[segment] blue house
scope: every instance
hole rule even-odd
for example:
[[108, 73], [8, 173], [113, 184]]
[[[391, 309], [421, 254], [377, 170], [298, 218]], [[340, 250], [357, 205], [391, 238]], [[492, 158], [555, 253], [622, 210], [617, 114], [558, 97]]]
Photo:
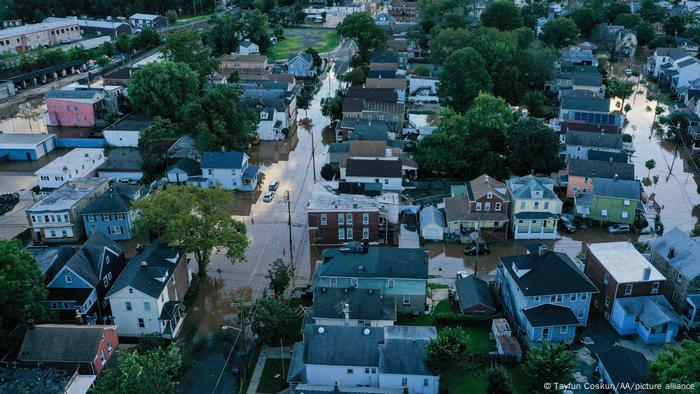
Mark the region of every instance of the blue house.
[[111, 188], [102, 195], [94, 199], [80, 214], [82, 217], [86, 233], [90, 236], [99, 232], [107, 235], [114, 240], [125, 240], [132, 239], [134, 235], [133, 230], [133, 213], [130, 209], [132, 201], [142, 196], [143, 191], [140, 187], [118, 183], [114, 183]]
[[96, 232], [59, 268], [54, 276], [47, 279], [48, 298], [41, 302], [46, 309], [57, 311], [61, 321], [74, 321], [79, 316], [84, 323], [93, 324], [97, 322], [103, 322], [105, 317], [111, 316], [111, 311], [105, 296], [126, 265], [124, 250], [114, 241], [101, 232]]
[[531, 345], [544, 341], [558, 341], [572, 343], [577, 326], [586, 326], [592, 294], [599, 292], [592, 283], [566, 254], [547, 250], [546, 245], [529, 245], [527, 254], [500, 258], [501, 263], [497, 270], [496, 291], [518, 326], [513, 328], [522, 330]]
[[316, 76], [317, 70], [314, 64], [312, 55], [304, 52], [301, 52], [294, 55], [289, 55], [288, 59], [287, 64], [288, 73], [293, 75], [298, 78], [307, 78]]
[[620, 335], [628, 335], [637, 334], [645, 344], [661, 344], [671, 342], [676, 336], [683, 322], [666, 298], [660, 294], [653, 296], [648, 296], [617, 298], [615, 302], [610, 320], [612, 326]]

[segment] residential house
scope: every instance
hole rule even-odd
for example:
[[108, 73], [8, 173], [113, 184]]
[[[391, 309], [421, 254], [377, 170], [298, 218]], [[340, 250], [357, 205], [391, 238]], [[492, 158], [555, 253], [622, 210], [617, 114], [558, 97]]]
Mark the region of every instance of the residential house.
[[346, 97], [343, 101], [343, 117], [365, 120], [369, 123], [376, 121], [381, 121], [386, 123], [390, 131], [395, 133], [403, 129], [405, 122], [405, 104], [403, 103], [388, 101], [383, 101], [372, 99], [367, 99], [355, 97]]
[[107, 295], [110, 303], [115, 324], [119, 327], [119, 336], [138, 337], [149, 334], [159, 334], [166, 338], [175, 338], [181, 328], [184, 315], [184, 305], [182, 301], [189, 287], [192, 275], [188, 267], [187, 259], [184, 251], [158, 242], [151, 245], [142, 246], [128, 264]]
[[167, 26], [167, 20], [164, 16], [151, 14], [137, 13], [129, 16], [129, 21], [132, 26], [137, 29], [150, 28], [159, 29], [163, 27]]
[[116, 326], [96, 326], [53, 324], [32, 325], [28, 326], [18, 354], [17, 359], [20, 365], [39, 367], [45, 367], [77, 371], [82, 375], [99, 375], [119, 345], [119, 341]]
[[135, 235], [133, 231], [133, 220], [137, 214], [131, 210], [131, 203], [145, 194], [145, 190], [139, 187], [120, 183], [115, 183], [103, 194], [95, 199], [80, 213], [86, 233], [90, 236], [99, 232], [106, 235], [113, 240], [125, 240], [132, 239]]
[[243, 152], [204, 152], [202, 156], [201, 169], [202, 167], [203, 186], [208, 187], [219, 186], [227, 190], [254, 191], [259, 181], [258, 175], [260, 167], [256, 166], [250, 165], [248, 155]]
[[666, 47], [662, 48], [656, 48], [652, 56], [650, 56], [647, 66], [647, 72], [655, 77], [660, 77], [663, 65], [670, 64], [688, 56], [689, 55], [687, 51], [681, 48], [669, 48]]
[[396, 18], [395, 18], [386, 12], [379, 12], [374, 16], [375, 24], [383, 27], [389, 31], [393, 31], [393, 28], [396, 23]]
[[378, 289], [384, 297], [395, 297], [397, 301], [397, 312], [402, 313], [424, 312], [425, 306], [428, 272], [428, 258], [427, 253], [424, 249], [374, 248], [354, 248], [326, 249], [323, 253], [323, 260], [317, 263], [313, 283], [314, 287], [344, 288], [355, 287], [362, 289]]
[[345, 168], [348, 159], [357, 158], [374, 158], [382, 160], [394, 160], [399, 157], [401, 157], [401, 147], [393, 141], [381, 140], [370, 140], [359, 139], [346, 142], [342, 144], [347, 148], [342, 152], [338, 152], [340, 157], [338, 162], [339, 168]]
[[52, 89], [47, 92], [46, 97], [47, 115], [48, 113], [47, 124], [51, 126], [70, 127], [91, 127], [95, 126], [98, 120], [107, 114], [104, 91], [100, 89], [79, 89], [75, 90], [63, 89]]
[[666, 279], [661, 273], [628, 242], [608, 242], [588, 245], [584, 272], [600, 291], [594, 298], [594, 306], [600, 311], [620, 335], [638, 334], [644, 343], [665, 343], [674, 338], [680, 325], [680, 318], [662, 296]]
[[123, 147], [138, 148], [138, 146], [141, 131], [150, 126], [153, 121], [151, 117], [131, 113], [128, 115], [120, 119], [103, 130], [102, 134], [107, 145], [114, 147]]
[[260, 55], [260, 49], [258, 45], [248, 39], [246, 39], [239, 43], [239, 48], [236, 54], [239, 55]]
[[139, 148], [129, 148], [116, 148], [108, 150], [105, 162], [100, 165], [97, 170], [99, 177], [109, 178], [119, 181], [140, 181], [144, 176], [143, 167], [144, 162]]
[[377, 88], [384, 89], [386, 88], [393, 89], [400, 92], [405, 92], [408, 86], [405, 76], [399, 75], [395, 75], [392, 77], [384, 77], [383, 74], [378, 74], [387, 72], [376, 71], [371, 72], [377, 74], [372, 76], [368, 76], [365, 81], [365, 87], [370, 88]]
[[511, 230], [515, 239], [553, 239], [559, 236], [556, 230], [563, 203], [553, 191], [554, 181], [549, 178], [528, 175], [521, 177], [513, 177], [506, 182], [510, 206], [510, 220]]
[[368, 159], [360, 158], [347, 159], [345, 170], [341, 168], [341, 179], [348, 182], [371, 183], [383, 183], [383, 190], [398, 191], [402, 191], [402, 163], [400, 158], [389, 160], [381, 160], [377, 158]]
[[418, 2], [412, 1], [397, 1], [392, 2], [390, 6], [388, 11], [389, 15], [393, 17], [399, 23], [403, 22], [414, 23], [418, 22], [418, 17], [419, 13], [418, 6]]
[[613, 388], [612, 392], [615, 394], [632, 393], [643, 393], [644, 391], [635, 389], [638, 387], [643, 387], [651, 383], [648, 373], [648, 362], [644, 354], [628, 348], [620, 346], [612, 346], [606, 350], [595, 354], [598, 361], [596, 370], [600, 375], [603, 383]]
[[78, 178], [88, 178], [97, 174], [97, 168], [106, 160], [104, 149], [100, 148], [76, 148], [64, 155], [50, 162], [35, 172], [40, 190], [47, 191], [58, 188], [71, 180]]
[[700, 75], [700, 60], [694, 57], [686, 56], [686, 57], [667, 63], [660, 67], [659, 82], [660, 84], [670, 86], [672, 90], [676, 92], [681, 91], [694, 81], [698, 79], [698, 75]]
[[663, 275], [666, 279], [666, 284], [663, 291], [664, 296], [671, 302], [675, 311], [681, 315], [685, 327], [690, 330], [695, 330], [700, 324], [700, 264], [700, 241], [696, 238], [692, 238], [678, 228], [674, 228], [659, 237], [650, 241], [651, 253], [651, 260], [654, 265]]
[[[309, 227], [309, 238], [312, 245], [340, 245], [348, 242], [357, 241], [367, 242], [373, 244], [386, 244], [392, 241], [398, 224], [400, 197], [398, 193], [388, 192], [382, 193], [381, 184], [363, 184], [363, 189], [356, 194], [338, 187], [336, 192], [331, 184], [316, 183], [306, 207]], [[370, 192], [370, 186], [375, 185], [380, 186], [377, 193]]]
[[381, 327], [393, 325], [397, 319], [396, 304], [396, 298], [382, 295], [379, 289], [361, 289], [353, 287], [345, 288], [331, 288], [323, 287], [313, 289], [313, 304], [309, 310], [309, 316], [313, 324], [327, 326], [348, 326], [371, 327]]
[[591, 49], [582, 49], [578, 47], [570, 47], [562, 53], [561, 60], [563, 62], [570, 63], [577, 66], [589, 66], [598, 67], [598, 62]]
[[290, 54], [287, 61], [287, 69], [289, 73], [294, 75], [297, 78], [305, 78], [303, 79], [314, 78], [316, 75], [318, 70], [314, 64], [313, 58], [311, 54], [304, 52], [300, 52], [295, 54]]
[[188, 181], [189, 177], [197, 176], [201, 176], [202, 172], [199, 162], [186, 157], [184, 157], [179, 159], [171, 166], [166, 171], [166, 176], [169, 183], [183, 183]]
[[450, 236], [455, 236], [460, 237], [469, 230], [463, 226], [467, 223], [470, 216], [470, 202], [466, 195], [456, 195], [458, 196], [447, 197], [443, 199], [444, 206], [445, 220], [447, 231]]
[[26, 160], [30, 161], [39, 159], [56, 148], [56, 134], [31, 134], [9, 133], [4, 133], [0, 135], [0, 158], [5, 158], [8, 160]]
[[431, 205], [432, 206], [427, 206], [421, 209], [419, 217], [420, 219], [420, 235], [424, 240], [442, 241], [443, 239], [446, 227], [445, 217], [442, 211]]
[[548, 250], [544, 245], [529, 245], [527, 254], [500, 258], [500, 264], [497, 269], [496, 288], [497, 293], [501, 298], [507, 311], [530, 344], [546, 341], [571, 343], [574, 339], [576, 327], [587, 325], [591, 297], [598, 291], [594, 285], [566, 254]]
[[374, 120], [370, 121], [356, 117], [343, 117], [340, 121], [336, 123], [336, 142], [341, 142], [345, 140], [370, 140], [385, 141], [391, 139], [395, 139], [395, 133], [390, 133], [387, 121]]
[[72, 371], [53, 368], [26, 368], [0, 367], [0, 392], [7, 393], [15, 392], [30, 393], [38, 392], [45, 393], [59, 392], [62, 393], [82, 393], [86, 391], [85, 384], [85, 380], [92, 382], [95, 376], [88, 376], [84, 377], [78, 374], [78, 371]]
[[63, 266], [53, 268], [55, 274], [47, 278], [48, 297], [41, 304], [48, 310], [55, 311], [61, 321], [75, 322], [78, 318], [85, 324], [104, 323], [111, 314], [109, 306], [105, 296], [118, 276], [123, 270], [126, 264], [124, 251], [119, 245], [104, 234], [98, 232], [93, 235], [63, 263]]
[[576, 131], [567, 131], [565, 139], [565, 154], [568, 159], [588, 159], [588, 152], [593, 150], [616, 153], [624, 153], [622, 134], [604, 133], [596, 133]]
[[602, 178], [595, 178], [592, 182], [592, 189], [589, 193], [580, 192], [574, 195], [574, 209], [575, 215], [588, 220], [592, 220], [607, 223], [616, 223], [633, 224], [638, 212], [644, 212], [644, 207], [641, 203], [641, 183], [637, 180], [621, 180]]
[[245, 89], [242, 94], [241, 105], [245, 108], [255, 111], [259, 115], [260, 119], [258, 126], [258, 137], [262, 140], [282, 140], [293, 125], [297, 118], [296, 96], [296, 92], [279, 89]]
[[340, 386], [355, 388], [361, 384], [363, 392], [394, 394], [400, 392], [407, 393], [438, 394], [440, 377], [429, 371], [425, 364], [427, 342], [436, 337], [438, 331], [433, 327], [395, 326], [369, 327], [306, 325], [303, 331], [303, 341], [295, 344], [287, 380], [298, 393], [302, 387], [315, 387], [326, 392], [341, 392]]
[[559, 117], [559, 122], [581, 121], [590, 124], [615, 126], [619, 128], [623, 127], [624, 116], [618, 113], [616, 114], [611, 113], [610, 100], [605, 98], [599, 93], [586, 90], [571, 90], [561, 97]]
[[35, 242], [42, 243], [64, 243], [80, 241], [84, 233], [83, 223], [79, 215], [93, 200], [103, 194], [109, 187], [109, 180], [102, 178], [77, 178], [68, 182], [30, 207], [26, 209], [27, 218], [32, 230], [32, 235]]
[[634, 180], [634, 165], [626, 162], [621, 162], [615, 161], [611, 158], [606, 161], [594, 160], [577, 159], [570, 159], [567, 164], [566, 174], [567, 176], [567, 198], [572, 198], [579, 193], [590, 193], [593, 189], [593, 181], [598, 178], [625, 180]]
[[686, 38], [678, 37], [675, 38], [676, 44], [676, 48], [681, 49], [686, 51], [689, 56], [697, 57], [699, 49], [699, 45], [695, 42]]
[[[579, 132], [602, 133], [616, 134], [620, 133], [620, 128], [612, 125], [605, 125], [591, 124], [580, 121], [569, 121], [565, 122], [561, 122], [553, 125], [553, 129], [559, 133], [560, 138], [560, 142], [563, 146], [566, 141], [566, 134], [570, 131]], [[626, 162], [629, 160], [625, 154], [625, 159], [620, 161]], [[592, 158], [590, 159], [600, 160], [600, 158]]]
[[466, 277], [457, 279], [455, 283], [455, 287], [459, 308], [464, 314], [492, 314], [496, 312], [496, 305], [493, 299], [488, 283], [478, 278], [474, 275], [470, 275]]
[[266, 56], [262, 55], [226, 55], [223, 56], [220, 68], [221, 73], [225, 75], [230, 75], [233, 71], [238, 72], [240, 78], [244, 80], [247, 79], [258, 79], [254, 77], [258, 77], [268, 73], [268, 61]]
[[[458, 228], [460, 234], [472, 230], [495, 230], [507, 228], [508, 222], [509, 197], [507, 192], [505, 183], [501, 182], [486, 174], [482, 175], [466, 183], [464, 188], [460, 187], [452, 187], [452, 197], [449, 205], [452, 225], [450, 233], [455, 233]], [[463, 201], [453, 198], [459, 196], [464, 196], [469, 200], [466, 210], [458, 205]], [[456, 223], [461, 218], [461, 223]], [[446, 208], [448, 204], [445, 198]]]

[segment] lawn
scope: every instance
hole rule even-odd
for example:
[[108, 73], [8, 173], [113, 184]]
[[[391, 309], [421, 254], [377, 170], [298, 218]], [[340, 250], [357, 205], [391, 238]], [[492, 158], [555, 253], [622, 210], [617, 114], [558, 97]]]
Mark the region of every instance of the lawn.
[[420, 316], [415, 317], [411, 315], [398, 315], [398, 325], [426, 326], [435, 326], [435, 313], [444, 313], [452, 311], [449, 300], [441, 300], [433, 309], [429, 315], [423, 314], [418, 315]]
[[283, 40], [279, 41], [276, 45], [268, 50], [268, 58], [273, 61], [282, 60], [288, 58], [288, 55], [303, 50], [302, 45], [301, 39], [297, 37], [288, 37]]
[[[481, 370], [476, 370], [469, 374], [464, 374], [459, 376], [453, 380], [448, 382], [448, 392], [451, 394], [481, 394], [486, 393], [486, 374]], [[527, 393], [526, 387], [528, 386], [529, 381], [523, 370], [522, 365], [512, 367], [508, 367], [507, 370], [510, 376], [511, 383], [514, 388], [516, 393], [523, 394]]]
[[175, 21], [175, 25], [180, 25], [189, 23], [197, 21], [206, 20], [210, 18], [211, 16], [215, 14], [216, 13], [207, 13], [209, 14], [197, 15], [199, 16], [194, 16], [183, 18], [178, 18], [176, 22]]
[[330, 52], [338, 46], [340, 42], [340, 38], [338, 34], [334, 31], [330, 31], [322, 34], [322, 40], [319, 44], [313, 47], [320, 53]]
[[287, 385], [286, 381], [286, 377], [284, 373], [289, 366], [290, 360], [285, 360], [277, 358], [268, 358], [265, 363], [259, 383], [256, 391], [264, 393], [276, 393], [285, 389]]

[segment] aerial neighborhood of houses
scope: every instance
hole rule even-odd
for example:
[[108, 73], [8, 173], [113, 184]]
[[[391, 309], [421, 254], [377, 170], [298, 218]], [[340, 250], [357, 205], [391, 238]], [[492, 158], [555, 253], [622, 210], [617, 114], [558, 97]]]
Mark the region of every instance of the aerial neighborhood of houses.
[[700, 341], [700, 1], [629, 0], [592, 2], [514, 1], [374, 1], [152, 2], [128, 0], [76, 5], [7, 3], [0, 38], [0, 301], [0, 393], [121, 393], [142, 390], [155, 393], [237, 392], [306, 394], [571, 393], [699, 392]]

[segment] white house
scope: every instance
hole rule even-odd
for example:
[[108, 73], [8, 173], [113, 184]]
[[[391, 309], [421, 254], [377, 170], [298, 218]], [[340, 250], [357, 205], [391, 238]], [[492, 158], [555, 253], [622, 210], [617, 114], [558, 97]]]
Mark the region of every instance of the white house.
[[434, 206], [427, 206], [420, 211], [420, 229], [422, 237], [427, 240], [443, 240], [443, 238], [446, 226], [445, 217], [442, 212]]
[[260, 140], [283, 140], [285, 137], [284, 131], [289, 128], [296, 118], [297, 113], [296, 104], [296, 95], [292, 92], [282, 89], [246, 89], [243, 93], [241, 103], [243, 107], [253, 110], [259, 115], [258, 136]]
[[116, 147], [138, 147], [140, 132], [152, 123], [152, 118], [146, 116], [130, 114], [104, 129], [103, 136], [108, 145]]
[[35, 172], [40, 189], [56, 189], [71, 179], [80, 178], [84, 178], [94, 176], [98, 167], [105, 161], [104, 149], [100, 148], [76, 148], [65, 155], [54, 160]]
[[369, 392], [393, 392], [411, 394], [437, 394], [439, 390], [440, 376], [430, 372], [424, 362], [427, 343], [437, 335], [435, 327], [398, 326], [370, 327], [309, 325], [304, 327], [303, 342], [295, 343], [287, 381], [299, 391], [299, 385], [309, 385], [326, 388], [322, 391], [331, 392], [342, 387], [353, 387], [362, 386]]
[[363, 183], [381, 183], [383, 190], [396, 191], [402, 190], [402, 163], [400, 158], [385, 160], [378, 158], [352, 158], [347, 160], [345, 168], [341, 168], [341, 178], [348, 182]]
[[202, 172], [199, 162], [186, 157], [181, 158], [174, 164], [166, 170], [166, 176], [169, 183], [183, 183], [188, 181], [189, 177], [201, 176]]
[[248, 39], [246, 39], [239, 44], [239, 48], [236, 54], [241, 55], [258, 55], [260, 54], [260, 50], [258, 45]]
[[685, 50], [678, 48], [656, 48], [653, 55], [649, 58], [649, 62], [647, 66], [647, 72], [651, 73], [654, 77], [658, 77], [664, 65], [674, 62], [680, 59], [688, 56], [688, 54]]
[[174, 338], [179, 332], [184, 316], [184, 307], [182, 303], [191, 280], [191, 273], [188, 267], [186, 255], [179, 249], [156, 243], [157, 244], [143, 246], [127, 265], [119, 276], [106, 296], [110, 303], [115, 324], [119, 326], [119, 336], [138, 337], [149, 334], [160, 334], [166, 338]]
[[[250, 165], [248, 160], [249, 158], [247, 154], [243, 152], [203, 152], [201, 165], [203, 182], [200, 186], [212, 187], [217, 185], [227, 190], [253, 191], [256, 187], [258, 183], [258, 177], [259, 167]], [[199, 179], [193, 181], [199, 183]]]

